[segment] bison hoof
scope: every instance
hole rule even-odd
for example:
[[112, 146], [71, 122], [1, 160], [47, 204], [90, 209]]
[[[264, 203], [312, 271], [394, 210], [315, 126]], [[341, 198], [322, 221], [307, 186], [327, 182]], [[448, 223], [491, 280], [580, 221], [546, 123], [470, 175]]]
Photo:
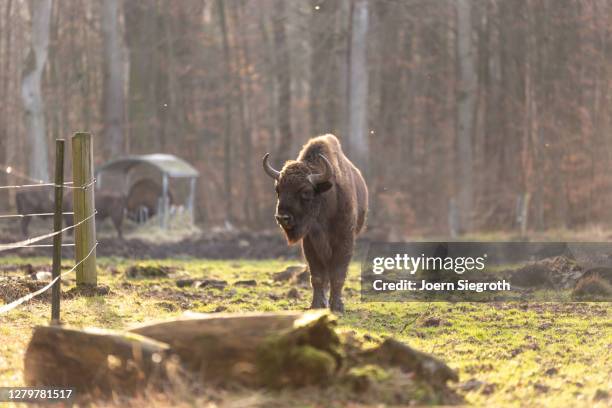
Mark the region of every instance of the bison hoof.
[[310, 308], [313, 309], [323, 309], [328, 307], [328, 303], [326, 298], [320, 297], [315, 296], [311, 304]]
[[333, 299], [331, 302], [330, 308], [332, 312], [339, 314], [344, 314], [345, 308], [344, 310], [344, 305], [341, 299]]

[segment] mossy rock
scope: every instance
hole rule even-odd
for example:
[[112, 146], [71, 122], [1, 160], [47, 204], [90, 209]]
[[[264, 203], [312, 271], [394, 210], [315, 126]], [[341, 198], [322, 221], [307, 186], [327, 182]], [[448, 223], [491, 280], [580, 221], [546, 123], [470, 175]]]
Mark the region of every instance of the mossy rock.
[[340, 340], [335, 331], [336, 322], [334, 316], [327, 314], [314, 314], [307, 321], [296, 322], [296, 327], [288, 332], [273, 336], [268, 339], [258, 348], [256, 360], [257, 371], [260, 376], [260, 385], [272, 388], [279, 388], [288, 385], [292, 386], [323, 385], [328, 384], [342, 363], [342, 357]]
[[391, 374], [381, 366], [374, 364], [367, 364], [365, 365], [353, 367], [348, 370], [343, 379], [343, 382], [349, 385], [354, 392], [365, 392], [374, 384], [385, 382], [391, 378]]
[[131, 266], [127, 269], [125, 273], [127, 278], [161, 278], [168, 277], [171, 273], [175, 272], [175, 268], [167, 266], [159, 265], [151, 264], [153, 265], [145, 264], [136, 264]]

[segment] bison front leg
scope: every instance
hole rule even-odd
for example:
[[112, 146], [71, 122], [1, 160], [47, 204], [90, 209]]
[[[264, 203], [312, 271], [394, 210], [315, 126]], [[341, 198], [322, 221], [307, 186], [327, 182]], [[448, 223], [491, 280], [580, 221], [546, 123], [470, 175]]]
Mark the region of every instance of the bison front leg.
[[303, 251], [309, 268], [311, 279], [311, 283], [313, 290], [313, 297], [311, 305], [311, 309], [319, 309], [328, 307], [328, 301], [327, 294], [329, 290], [329, 277], [326, 269], [324, 265], [320, 260], [318, 255], [310, 240], [306, 239], [303, 242]]
[[347, 273], [349, 261], [341, 265], [334, 268], [330, 274], [330, 308], [333, 312], [340, 313], [344, 313], [344, 304], [342, 298], [342, 293]]
[[328, 302], [327, 293], [329, 289], [329, 281], [326, 276], [316, 275], [318, 276], [312, 275], [311, 271], [311, 282], [313, 289], [313, 297], [310, 309], [322, 309], [327, 308], [329, 304]]
[[342, 314], [344, 311], [344, 306], [342, 298], [342, 293], [352, 255], [353, 248], [351, 244], [350, 246], [335, 249], [329, 269], [330, 289], [330, 309], [334, 312]]

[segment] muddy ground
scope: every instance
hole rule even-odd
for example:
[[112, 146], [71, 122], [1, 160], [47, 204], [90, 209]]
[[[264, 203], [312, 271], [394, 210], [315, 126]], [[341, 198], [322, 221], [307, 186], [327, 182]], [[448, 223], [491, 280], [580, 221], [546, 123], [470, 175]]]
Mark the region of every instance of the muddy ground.
[[[99, 238], [99, 244], [97, 250], [98, 256], [114, 256], [135, 259], [160, 259], [182, 257], [189, 257], [215, 259], [292, 259], [300, 257], [300, 250], [297, 246], [289, 247], [279, 232], [232, 232], [212, 234], [202, 234], [196, 237], [187, 238], [177, 242], [166, 242], [158, 244], [139, 239], [127, 239], [123, 240], [110, 236]], [[12, 251], [7, 251], [2, 254], [25, 256], [50, 256], [51, 248], [28, 248]], [[18, 234], [3, 233], [0, 237], [0, 244], [12, 243], [23, 238]], [[64, 247], [63, 252], [66, 257], [72, 256], [74, 250], [70, 247]], [[72, 242], [71, 237], [66, 237], [67, 242]], [[50, 239], [43, 243], [51, 243]]]

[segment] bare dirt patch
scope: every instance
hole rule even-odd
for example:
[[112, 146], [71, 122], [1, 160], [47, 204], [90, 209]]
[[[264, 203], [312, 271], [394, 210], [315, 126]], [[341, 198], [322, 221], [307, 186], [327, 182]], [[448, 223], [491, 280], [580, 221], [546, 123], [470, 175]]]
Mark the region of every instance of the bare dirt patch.
[[[0, 299], [4, 301], [4, 303], [10, 303], [20, 298], [38, 290], [45, 286], [49, 282], [40, 281], [27, 278], [14, 277], [8, 278], [0, 278]], [[40, 301], [49, 301], [51, 296], [51, 292], [47, 291], [34, 299]]]
[[[212, 259], [294, 259], [300, 256], [299, 248], [295, 246], [290, 247], [278, 232], [274, 231], [267, 232], [218, 232], [191, 237], [175, 242], [165, 242], [157, 244], [140, 239], [134, 239], [100, 238], [97, 250], [98, 256], [115, 256], [136, 259], [163, 259], [183, 256]], [[51, 256], [51, 248], [26, 248], [17, 250], [4, 252], [22, 256]], [[9, 243], [17, 241], [22, 238], [13, 234], [5, 234], [0, 237], [0, 243]], [[74, 254], [72, 247], [66, 247], [62, 250], [66, 257], [70, 257]]]

